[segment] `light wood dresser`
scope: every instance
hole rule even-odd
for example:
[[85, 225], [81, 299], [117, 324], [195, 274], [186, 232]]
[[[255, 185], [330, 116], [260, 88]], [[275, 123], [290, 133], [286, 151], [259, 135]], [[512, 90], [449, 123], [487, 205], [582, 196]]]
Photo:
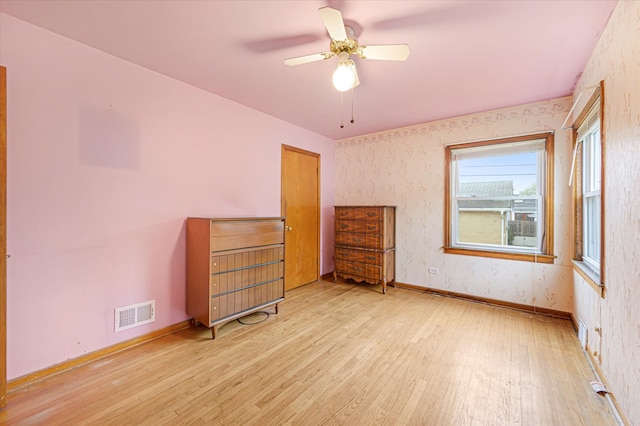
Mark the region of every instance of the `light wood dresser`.
[[217, 328], [233, 320], [273, 305], [277, 315], [279, 302], [284, 299], [284, 216], [273, 218], [231, 218], [227, 219], [187, 218], [187, 312], [194, 320], [210, 328], [215, 340]]
[[392, 282], [395, 286], [395, 206], [335, 206], [335, 246], [334, 257], [335, 263], [334, 280], [337, 281], [338, 276], [352, 279], [358, 282], [365, 282], [382, 285], [382, 292], [386, 293], [387, 284]]

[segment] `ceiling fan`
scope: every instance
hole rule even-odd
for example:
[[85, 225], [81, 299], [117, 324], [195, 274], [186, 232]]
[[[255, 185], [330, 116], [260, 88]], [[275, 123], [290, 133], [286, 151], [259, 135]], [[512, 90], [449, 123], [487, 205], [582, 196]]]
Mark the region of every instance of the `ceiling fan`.
[[408, 44], [362, 46], [358, 44], [352, 27], [345, 25], [340, 11], [327, 6], [318, 10], [331, 39], [329, 52], [323, 52], [287, 59], [283, 62], [289, 66], [293, 66], [328, 59], [334, 56], [338, 56], [338, 66], [333, 75], [333, 83], [335, 88], [342, 92], [349, 90], [360, 84], [354, 62], [349, 57], [355, 55], [362, 59], [401, 61], [406, 60], [410, 53]]

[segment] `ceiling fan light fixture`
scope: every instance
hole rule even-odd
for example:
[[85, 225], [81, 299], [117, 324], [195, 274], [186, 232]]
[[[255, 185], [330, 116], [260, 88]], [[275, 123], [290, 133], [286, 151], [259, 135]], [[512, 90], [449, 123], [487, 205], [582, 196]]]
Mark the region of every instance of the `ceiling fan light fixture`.
[[352, 61], [348, 59], [349, 57], [348, 53], [342, 52], [339, 56], [339, 61], [337, 69], [333, 72], [332, 82], [337, 91], [344, 92], [353, 88], [356, 80], [355, 65]]

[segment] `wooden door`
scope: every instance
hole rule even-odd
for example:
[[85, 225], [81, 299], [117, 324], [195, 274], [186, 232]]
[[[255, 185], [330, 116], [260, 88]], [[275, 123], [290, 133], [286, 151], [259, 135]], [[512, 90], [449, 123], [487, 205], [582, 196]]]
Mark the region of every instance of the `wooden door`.
[[320, 273], [320, 193], [319, 182], [320, 158], [319, 154], [314, 153], [282, 144], [282, 216], [286, 216], [285, 249], [285, 289], [289, 290], [318, 280]]
[[7, 382], [6, 373], [6, 157], [7, 152], [6, 147], [6, 70], [7, 68], [0, 66], [0, 408], [6, 405]]

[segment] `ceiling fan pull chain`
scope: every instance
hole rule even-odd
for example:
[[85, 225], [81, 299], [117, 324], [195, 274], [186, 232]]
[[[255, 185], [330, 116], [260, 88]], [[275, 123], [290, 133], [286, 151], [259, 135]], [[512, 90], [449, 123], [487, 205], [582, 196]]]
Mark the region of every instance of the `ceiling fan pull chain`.
[[344, 92], [341, 92], [341, 121], [340, 128], [344, 128], [344, 107], [343, 103], [344, 97]]
[[351, 119], [350, 121], [353, 125], [354, 121], [354, 89], [352, 86], [351, 93]]

